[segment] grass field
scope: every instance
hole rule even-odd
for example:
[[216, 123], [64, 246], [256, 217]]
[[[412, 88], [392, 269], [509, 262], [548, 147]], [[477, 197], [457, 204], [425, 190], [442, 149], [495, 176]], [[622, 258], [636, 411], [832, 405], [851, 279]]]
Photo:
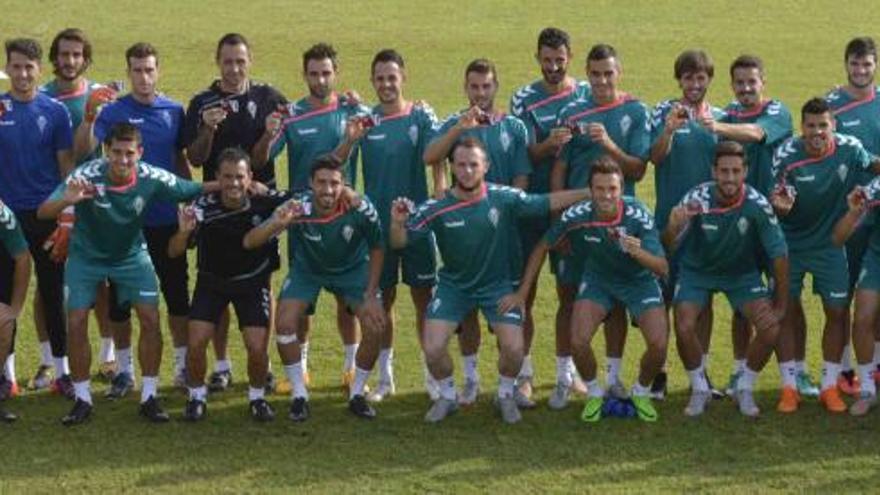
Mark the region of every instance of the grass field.
[[[208, 420], [201, 424], [148, 425], [136, 418], [136, 397], [115, 404], [96, 398], [96, 415], [89, 425], [67, 431], [57, 421], [71, 405], [45, 393], [26, 394], [8, 405], [23, 417], [15, 426], [0, 428], [0, 493], [39, 492], [289, 492], [297, 488], [317, 493], [396, 492], [662, 492], [876, 491], [880, 480], [878, 418], [830, 417], [810, 401], [792, 418], [773, 413], [778, 377], [774, 364], [760, 379], [759, 399], [766, 413], [759, 422], [744, 421], [730, 403], [717, 403], [700, 421], [688, 421], [680, 413], [686, 399], [686, 376], [670, 344], [671, 398], [658, 406], [662, 419], [655, 425], [609, 420], [588, 428], [577, 421], [578, 405], [556, 414], [543, 406], [554, 378], [552, 318], [555, 306], [552, 278], [543, 276], [536, 311], [538, 332], [533, 352], [542, 407], [525, 415], [522, 424], [505, 428], [495, 417], [490, 402], [496, 377], [494, 347], [487, 339], [480, 359], [485, 393], [477, 406], [436, 427], [421, 422], [428, 403], [421, 389], [421, 366], [407, 294], [399, 298], [397, 361], [398, 395], [379, 407], [380, 418], [367, 424], [349, 417], [337, 386], [342, 358], [331, 306], [323, 302], [312, 329], [313, 420], [297, 426], [284, 419], [288, 398], [275, 396], [272, 400], [281, 417], [271, 425], [256, 425], [247, 417], [244, 387], [210, 399]], [[4, 4], [0, 22], [0, 37], [32, 36], [48, 45], [56, 31], [73, 25], [88, 31], [97, 51], [90, 77], [101, 82], [123, 77], [125, 47], [137, 41], [152, 41], [160, 51], [163, 91], [184, 103], [216, 77], [213, 55], [216, 40], [227, 31], [240, 31], [251, 39], [255, 56], [254, 77], [277, 85], [290, 99], [303, 95], [299, 54], [313, 42], [330, 40], [341, 53], [342, 88], [354, 88], [372, 102], [368, 77], [370, 57], [380, 48], [396, 47], [405, 55], [409, 73], [407, 95], [431, 102], [441, 117], [463, 106], [462, 71], [467, 62], [481, 55], [496, 61], [502, 86], [498, 102], [503, 108], [514, 88], [539, 76], [533, 57], [537, 32], [548, 24], [564, 28], [574, 37], [574, 75], [583, 76], [583, 58], [589, 46], [602, 40], [616, 46], [624, 59], [624, 88], [651, 104], [678, 93], [671, 62], [683, 48], [704, 47], [715, 57], [717, 72], [709, 99], [720, 107], [731, 99], [726, 67], [738, 53], [755, 52], [766, 60], [769, 95], [784, 101], [796, 113], [803, 101], [845, 81], [842, 50], [849, 37], [876, 33], [880, 15], [869, 2], [827, 1], [676, 2], [628, 1], [557, 2], [505, 1], [464, 2], [348, 1], [336, 2], [232, 1], [201, 2], [164, 0], [151, 2], [45, 1]], [[718, 297], [711, 365], [715, 382], [725, 383], [731, 360], [727, 303]], [[24, 384], [39, 362], [29, 313], [19, 322], [18, 380]], [[818, 372], [820, 313], [813, 297], [808, 302], [810, 367]], [[631, 332], [624, 375], [628, 384], [634, 379], [641, 339]], [[243, 381], [245, 364], [241, 346], [233, 332], [233, 357], [237, 381]], [[182, 411], [185, 396], [165, 388], [165, 406], [176, 416]], [[653, 205], [652, 173], [639, 185], [639, 194]], [[163, 382], [170, 384], [170, 340], [167, 336]]]

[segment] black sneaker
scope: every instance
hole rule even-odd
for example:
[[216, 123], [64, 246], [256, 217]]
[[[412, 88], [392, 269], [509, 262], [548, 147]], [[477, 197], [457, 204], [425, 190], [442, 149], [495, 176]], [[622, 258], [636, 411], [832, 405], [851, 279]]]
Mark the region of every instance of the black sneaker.
[[68, 373], [57, 378], [54, 382], [52, 387], [54, 392], [68, 399], [73, 400], [75, 399], [75, 392], [72, 378]]
[[307, 399], [303, 397], [295, 397], [290, 406], [289, 415], [290, 419], [295, 422], [304, 422], [310, 417], [310, 407]]
[[229, 388], [233, 382], [232, 374], [230, 370], [224, 371], [216, 371], [211, 374], [208, 383], [208, 390], [211, 392], [222, 392]]
[[372, 419], [376, 417], [376, 411], [367, 401], [363, 395], [356, 395], [349, 400], [349, 410], [356, 416], [365, 419]]
[[265, 399], [257, 399], [250, 401], [250, 411], [253, 419], [259, 422], [269, 422], [274, 420], [275, 414], [273, 409]]
[[657, 374], [652, 382], [650, 390], [650, 394], [652, 399], [657, 400], [664, 400], [667, 392], [667, 373], [664, 371], [657, 373]]
[[111, 381], [111, 388], [105, 393], [105, 398], [113, 400], [122, 398], [129, 394], [134, 386], [134, 381], [130, 373], [126, 372], [118, 372]]
[[80, 399], [76, 399], [73, 407], [69, 413], [61, 419], [61, 423], [65, 426], [71, 426], [81, 424], [87, 421], [91, 416], [93, 405]]
[[190, 399], [186, 404], [183, 419], [190, 422], [196, 422], [201, 420], [205, 417], [207, 410], [206, 402], [198, 399]]
[[712, 398], [714, 400], [718, 400], [723, 399], [727, 396], [724, 391], [715, 388], [711, 381], [707, 370], [704, 370], [704, 376], [711, 392]]
[[0, 423], [10, 423], [14, 422], [19, 418], [13, 413], [0, 408]]
[[151, 422], [156, 423], [164, 423], [169, 421], [170, 419], [169, 415], [164, 411], [155, 396], [151, 396], [147, 401], [141, 403], [139, 410], [139, 414]]

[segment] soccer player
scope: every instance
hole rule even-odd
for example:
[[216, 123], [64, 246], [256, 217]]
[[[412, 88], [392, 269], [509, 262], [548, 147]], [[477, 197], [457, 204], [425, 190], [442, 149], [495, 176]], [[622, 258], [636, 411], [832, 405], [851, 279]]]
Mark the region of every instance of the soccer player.
[[[567, 74], [572, 55], [569, 35], [564, 31], [550, 26], [542, 30], [538, 37], [535, 58], [541, 68], [542, 78], [517, 90], [511, 98], [510, 109], [513, 115], [523, 120], [529, 132], [529, 156], [532, 166], [528, 189], [529, 193], [546, 193], [550, 191], [550, 174], [553, 163], [565, 144], [573, 137], [569, 129], [558, 125], [557, 115], [569, 102], [588, 97], [591, 91], [588, 83], [576, 80]], [[560, 303], [557, 309], [555, 321], [556, 343], [557, 384], [573, 386], [580, 392], [585, 392], [582, 382], [576, 374], [571, 356], [569, 324], [571, 320], [570, 307]], [[532, 219], [520, 226], [522, 253], [531, 253], [549, 226], [550, 217], [543, 219]], [[533, 370], [531, 360], [528, 356], [518, 377], [518, 387], [526, 397], [532, 396]], [[525, 312], [530, 314], [535, 297], [534, 292], [530, 296]], [[533, 335], [525, 332], [526, 348], [530, 348]]]
[[[712, 398], [701, 359], [701, 346], [696, 334], [697, 321], [712, 292], [723, 292], [734, 309], [756, 328], [756, 338], [747, 346], [747, 362], [734, 387], [739, 410], [746, 417], [756, 417], [761, 413], [753, 397], [754, 382], [774, 351], [779, 331], [779, 323], [785, 313], [788, 296], [788, 259], [784, 236], [772, 208], [765, 197], [755, 188], [745, 183], [749, 173], [745, 147], [734, 141], [722, 141], [716, 148], [712, 182], [702, 184], [690, 190], [672, 210], [663, 237], [665, 245], [671, 250], [682, 249], [680, 272], [674, 295], [675, 326], [678, 350], [690, 378], [691, 396], [684, 413], [688, 416], [700, 416]], [[759, 251], [771, 261], [774, 286], [773, 298], [762, 278], [761, 257]]]
[[443, 263], [439, 273], [439, 283], [428, 306], [424, 337], [424, 350], [430, 372], [439, 385], [439, 395], [425, 417], [427, 422], [439, 422], [458, 409], [451, 361], [447, 348], [449, 338], [465, 316], [475, 307], [479, 307], [498, 339], [500, 376], [497, 403], [503, 420], [507, 423], [516, 423], [522, 418], [514, 396], [515, 380], [523, 359], [522, 313], [519, 307], [502, 311], [499, 305], [502, 298], [513, 292], [513, 280], [518, 275], [511, 273], [504, 243], [510, 228], [521, 218], [539, 218], [587, 197], [587, 190], [564, 191], [550, 195], [530, 195], [518, 189], [486, 183], [484, 178], [489, 166], [485, 148], [476, 138], [468, 137], [457, 142], [452, 150], [455, 184], [441, 199], [424, 202], [411, 217], [412, 202], [405, 198], [396, 199], [393, 206], [390, 231], [391, 247], [398, 249], [432, 235], [436, 236]]
[[[708, 129], [723, 139], [738, 141], [744, 146], [748, 168], [746, 183], [766, 197], [773, 188], [772, 159], [775, 148], [792, 135], [792, 124], [790, 111], [781, 101], [768, 98], [764, 96], [765, 80], [764, 67], [761, 59], [752, 55], [741, 55], [734, 60], [730, 67], [731, 87], [736, 99], [724, 109], [724, 115], [719, 122], [708, 116], [700, 122]], [[736, 384], [745, 369], [749, 342], [752, 334], [743, 315], [735, 311], [732, 323], [734, 365], [726, 391], [732, 396], [736, 393]], [[809, 374], [799, 373], [798, 380], [799, 390], [802, 395], [810, 395], [812, 389], [818, 396], [818, 389], [813, 386]], [[762, 270], [772, 276], [772, 268], [763, 257], [760, 262]]]
[[[528, 157], [528, 132], [520, 119], [496, 109], [494, 102], [500, 84], [494, 63], [486, 59], [475, 59], [466, 66], [464, 88], [470, 106], [446, 119], [440, 127], [436, 137], [425, 150], [424, 159], [427, 164], [445, 164], [453, 145], [462, 138], [471, 136], [480, 140], [487, 149], [489, 165], [485, 181], [492, 183], [526, 189], [531, 171], [531, 164]], [[477, 362], [480, 339], [480, 326], [476, 310], [466, 317], [458, 334], [464, 365], [465, 382], [459, 395], [459, 404], [468, 405], [476, 401], [480, 389]], [[523, 260], [518, 231], [513, 229], [508, 240], [511, 273], [518, 274], [522, 272]], [[523, 323], [524, 334], [529, 335], [533, 330], [533, 318], [528, 312]], [[532, 400], [518, 393], [516, 398], [528, 405], [533, 405]], [[530, 352], [526, 346], [525, 356]], [[516, 274], [514, 282], [519, 282]]]
[[[849, 41], [845, 48], [844, 59], [847, 76], [847, 84], [836, 88], [825, 96], [835, 120], [836, 128], [859, 139], [868, 152], [876, 155], [880, 153], [880, 102], [877, 98], [877, 88], [875, 84], [875, 77], [877, 66], [877, 53], [875, 41], [869, 37], [857, 37]], [[861, 262], [868, 245], [871, 228], [870, 221], [862, 222], [846, 243], [847, 256], [850, 272], [850, 290], [855, 287], [861, 268]], [[859, 395], [858, 377], [852, 369], [850, 345], [848, 340], [843, 355], [841, 375], [838, 380], [838, 385], [844, 393], [851, 395]], [[875, 336], [874, 362], [880, 370], [880, 329], [876, 329]], [[796, 355], [802, 364], [805, 351], [805, 325], [803, 337], [797, 340]], [[864, 186], [872, 177], [862, 177], [859, 183]]]
[[[337, 93], [335, 87], [339, 71], [337, 53], [331, 45], [318, 42], [303, 53], [303, 77], [310, 94], [291, 105], [287, 117], [275, 112], [268, 117], [263, 135], [255, 145], [252, 153], [256, 162], [265, 162], [281, 153], [287, 147], [289, 190], [299, 192], [309, 189], [310, 167], [317, 157], [333, 152], [345, 165], [347, 184], [355, 184], [357, 153], [351, 153], [358, 136], [348, 125], [356, 125], [357, 120], [351, 117], [368, 113], [368, 109], [360, 104], [351, 92], [344, 94]], [[337, 297], [337, 323], [344, 348], [343, 387], [348, 389], [354, 377], [355, 359], [359, 338], [354, 316], [347, 311], [345, 301]], [[304, 375], [308, 378], [308, 340], [302, 342]], [[307, 318], [302, 327], [303, 335], [307, 339], [311, 321]], [[292, 256], [292, 246], [288, 246], [288, 259]]]
[[143, 147], [141, 133], [133, 124], [120, 123], [112, 126], [105, 136], [106, 158], [91, 161], [73, 171], [40, 207], [38, 217], [42, 219], [55, 218], [67, 206], [75, 205], [77, 221], [73, 230], [64, 282], [67, 307], [71, 365], [76, 398], [73, 408], [61, 421], [66, 426], [79, 424], [88, 420], [93, 409], [89, 377], [91, 354], [87, 330], [89, 309], [93, 305], [97, 285], [107, 279], [112, 282], [118, 302], [134, 306], [140, 325], [139, 355], [142, 374], [140, 414], [152, 422], [164, 422], [169, 419], [157, 399], [162, 342], [159, 328], [158, 291], [153, 264], [145, 246], [143, 224], [150, 200], [183, 201], [197, 197], [205, 189], [216, 189], [215, 185], [205, 186], [185, 180], [174, 174], [141, 161]]
[[190, 397], [183, 417], [191, 422], [201, 420], [206, 414], [207, 389], [205, 385], [206, 349], [224, 309], [231, 303], [235, 309], [247, 351], [249, 384], [248, 395], [250, 412], [255, 420], [263, 422], [274, 420], [274, 412], [264, 397], [268, 367], [267, 350], [271, 300], [270, 289], [273, 253], [277, 253], [277, 242], [269, 242], [255, 250], [245, 250], [241, 241], [254, 225], [271, 217], [272, 211], [289, 197], [273, 190], [262, 196], [251, 193], [252, 178], [250, 155], [238, 148], [230, 148], [220, 154], [216, 176], [221, 192], [207, 194], [198, 198], [193, 207], [180, 210], [178, 232], [171, 238], [168, 249], [171, 257], [183, 256], [188, 245], [196, 245], [198, 249], [198, 274], [189, 317], [188, 332], [189, 336], [186, 366]]
[[293, 248], [290, 271], [284, 282], [279, 299], [276, 326], [276, 341], [286, 374], [293, 387], [289, 418], [296, 422], [306, 421], [311, 414], [301, 361], [300, 332], [307, 313], [312, 313], [319, 293], [322, 288], [342, 297], [361, 323], [363, 338], [356, 357], [355, 379], [349, 392], [349, 410], [358, 417], [368, 419], [375, 417], [376, 412], [366, 400], [364, 389], [376, 360], [385, 325], [385, 313], [380, 300], [379, 285], [384, 254], [379, 215], [370, 201], [364, 196], [355, 208], [346, 208], [341, 199], [345, 187], [344, 166], [335, 157], [325, 156], [317, 159], [312, 166], [311, 190], [296, 195], [292, 199], [278, 207], [270, 218], [246, 234], [242, 243], [246, 249], [257, 249], [286, 228]]
[[[62, 102], [70, 113], [73, 130], [78, 129], [82, 125], [88, 99], [111, 99], [119, 88], [112, 88], [87, 80], [86, 73], [93, 63], [91, 41], [82, 30], [75, 28], [61, 30], [53, 39], [49, 52], [49, 58], [54, 67], [54, 79], [40, 88], [42, 92]], [[112, 326], [109, 320], [108, 293], [106, 286], [100, 286], [96, 303], [96, 317], [101, 338], [98, 375], [110, 381], [116, 373], [115, 353]], [[36, 373], [29, 383], [29, 387], [34, 390], [44, 388], [49, 385], [49, 374], [52, 368], [51, 349], [44, 326], [37, 326], [41, 348], [42, 362]], [[100, 156], [100, 146], [95, 152], [77, 160], [77, 166]], [[59, 226], [67, 229], [68, 233], [73, 223], [60, 222]]]
[[[89, 100], [83, 123], [76, 131], [76, 153], [81, 157], [93, 152], [101, 141], [105, 141], [112, 127], [119, 123], [134, 123], [143, 137], [144, 161], [184, 178], [190, 178], [189, 164], [185, 156], [181, 134], [184, 114], [182, 105], [160, 94], [157, 89], [160, 75], [159, 56], [157, 50], [149, 43], [140, 42], [129, 47], [125, 54], [131, 88], [130, 93], [106, 104], [93, 100]], [[168, 325], [171, 331], [174, 349], [174, 384], [179, 387], [185, 386], [185, 361], [187, 337], [187, 316], [189, 312], [188, 269], [186, 257], [170, 258], [167, 250], [168, 242], [177, 229], [177, 208], [172, 202], [154, 201], [148, 205], [144, 219], [144, 235], [168, 310]], [[119, 338], [119, 373], [114, 378], [108, 396], [122, 397], [132, 388], [134, 374], [129, 333]], [[110, 315], [114, 322], [127, 321], [130, 316], [130, 309], [113, 300], [114, 307]]]
[[[37, 218], [35, 211], [73, 167], [71, 152], [73, 139], [70, 116], [64, 105], [39, 91], [38, 86], [42, 68], [42, 49], [36, 40], [21, 38], [6, 41], [6, 72], [10, 77], [10, 91], [0, 96], [0, 192], [0, 198], [15, 215], [27, 242], [35, 267], [37, 282], [37, 295], [34, 299], [35, 327], [39, 328], [43, 322], [49, 337], [52, 357], [56, 370], [55, 390], [69, 398], [74, 397], [67, 356], [67, 340], [63, 306], [63, 264], [54, 260], [43, 247], [56, 228], [54, 219], [44, 221]], [[18, 386], [13, 372], [9, 378], [10, 395], [17, 394]]]
[[[202, 168], [203, 180], [212, 180], [216, 175], [219, 154], [227, 148], [237, 147], [252, 153], [255, 145], [265, 133], [266, 118], [286, 103], [285, 97], [270, 85], [252, 80], [249, 75], [253, 60], [250, 44], [243, 35], [236, 33], [227, 33], [220, 38], [216, 46], [215, 59], [220, 75], [206, 90], [194, 96], [189, 103], [182, 131], [182, 144], [187, 148], [187, 155], [193, 166]], [[227, 351], [229, 318], [228, 311], [224, 311], [224, 316], [216, 327], [213, 340], [216, 359], [214, 369], [208, 381], [209, 389], [213, 391], [225, 390], [232, 382], [232, 366]], [[275, 181], [274, 161], [267, 158], [261, 161], [251, 160], [255, 180], [273, 188]], [[276, 253], [274, 259], [275, 268], [280, 267], [280, 259]]]
[[851, 136], [836, 133], [830, 108], [823, 99], [814, 98], [807, 101], [801, 109], [801, 136], [789, 139], [777, 149], [773, 164], [774, 179], [779, 184], [770, 195], [770, 201], [780, 219], [789, 249], [789, 276], [790, 284], [788, 310], [782, 323], [777, 353], [783, 380], [783, 389], [777, 408], [780, 412], [789, 413], [797, 411], [800, 399], [796, 387], [794, 330], [799, 309], [805, 273], [812, 273], [814, 291], [820, 295], [825, 316], [822, 347], [824, 361], [819, 399], [828, 411], [837, 413], [846, 411], [847, 407], [840, 397], [836, 384], [846, 335], [846, 315], [849, 306], [848, 269], [845, 250], [832, 244], [832, 228], [846, 210], [846, 196], [866, 173], [880, 171], [880, 160], [866, 151], [859, 140]]
[[[0, 362], [5, 362], [10, 351], [16, 330], [16, 321], [21, 312], [26, 299], [31, 270], [31, 258], [28, 252], [28, 247], [20, 226], [13, 212], [0, 201]], [[0, 407], [0, 422], [10, 423], [18, 420], [16, 415]]]
[[[711, 105], [705, 97], [714, 76], [714, 63], [707, 53], [701, 50], [686, 50], [677, 57], [674, 66], [674, 76], [681, 90], [681, 97], [662, 101], [655, 106], [651, 119], [651, 140], [650, 159], [655, 167], [655, 212], [658, 231], [664, 232], [671, 210], [691, 188], [710, 180], [717, 136], [700, 123], [706, 119], [719, 120], [723, 115], [722, 110]], [[707, 362], [712, 325], [712, 303], [705, 305], [697, 330], [703, 349], [703, 359]], [[665, 285], [665, 297], [669, 304], [672, 299], [672, 289], [676, 284], [678, 269], [678, 259], [683, 251], [679, 249], [670, 259], [670, 274]], [[665, 394], [666, 372], [658, 374], [658, 379], [652, 388], [658, 398]], [[723, 395], [713, 391], [714, 395], [719, 398]]]
[[586, 179], [593, 200], [578, 203], [565, 210], [560, 220], [553, 225], [531, 255], [523, 277], [523, 283], [514, 299], [523, 302], [529, 284], [534, 283], [544, 259], [551, 247], [566, 238], [570, 242], [573, 254], [583, 260], [572, 316], [572, 348], [578, 371], [587, 383], [588, 395], [581, 416], [583, 422], [595, 422], [601, 419], [604, 390], [598, 383], [596, 362], [591, 346], [591, 340], [597, 329], [616, 306], [624, 305], [637, 321], [646, 341], [646, 350], [642, 357], [639, 377], [632, 389], [632, 400], [639, 418], [649, 422], [657, 421], [658, 415], [651, 402], [650, 387], [655, 375], [660, 371], [665, 360], [668, 335], [668, 324], [661, 289], [657, 277], [666, 275], [668, 267], [651, 214], [646, 207], [633, 197], [623, 197], [625, 174], [614, 159], [605, 154], [590, 164]]
[[[586, 58], [586, 72], [592, 92], [589, 96], [578, 99], [564, 107], [558, 116], [559, 124], [573, 131], [572, 139], [564, 146], [551, 171], [550, 186], [552, 191], [587, 187], [592, 166], [600, 156], [608, 155], [622, 168], [624, 182], [622, 194], [635, 197], [635, 183], [644, 176], [650, 143], [647, 107], [637, 99], [623, 92], [618, 85], [622, 74], [622, 67], [615, 49], [608, 44], [599, 44], [592, 47]], [[619, 378], [622, 355], [628, 323], [623, 305], [617, 305], [610, 313], [605, 327], [607, 366], [606, 382], [610, 395], [625, 399], [627, 393]], [[566, 306], [564, 312], [570, 313], [575, 303], [585, 260], [582, 256], [551, 252], [561, 304]], [[563, 409], [567, 404], [569, 387], [558, 384], [548, 404], [552, 409]]]
[[[373, 201], [383, 226], [390, 223], [392, 201], [403, 195], [421, 203], [428, 198], [426, 167], [423, 156], [426, 147], [436, 134], [438, 124], [432, 108], [424, 103], [415, 103], [406, 99], [403, 92], [406, 79], [404, 58], [394, 49], [384, 49], [375, 55], [371, 64], [371, 81], [379, 102], [370, 112], [376, 124], [360, 139], [365, 194]], [[394, 393], [393, 358], [394, 319], [393, 311], [399, 279], [408, 285], [415, 310], [417, 333], [421, 345], [424, 338], [424, 321], [427, 304], [436, 280], [435, 246], [432, 236], [426, 236], [404, 248], [391, 248], [386, 252], [380, 286], [388, 327], [384, 333], [378, 360], [378, 384], [369, 398], [376, 402]], [[429, 394], [435, 394], [434, 384], [425, 378]]]

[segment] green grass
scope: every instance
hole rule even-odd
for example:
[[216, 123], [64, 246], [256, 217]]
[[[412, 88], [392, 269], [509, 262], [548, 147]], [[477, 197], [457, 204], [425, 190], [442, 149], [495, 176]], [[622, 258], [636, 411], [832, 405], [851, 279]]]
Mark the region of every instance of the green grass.
[[[672, 344], [669, 357], [672, 397], [658, 406], [661, 422], [651, 426], [632, 421], [607, 421], [588, 427], [577, 422], [578, 406], [557, 414], [543, 407], [554, 377], [552, 316], [556, 306], [551, 277], [543, 276], [536, 310], [538, 330], [534, 352], [542, 404], [515, 427], [503, 427], [494, 416], [488, 391], [494, 391], [496, 352], [487, 335], [480, 361], [485, 392], [477, 406], [436, 427], [421, 423], [428, 402], [421, 390], [421, 368], [407, 295], [399, 297], [397, 355], [398, 396], [380, 406], [380, 419], [366, 424], [349, 417], [337, 387], [342, 356], [331, 305], [322, 300], [312, 334], [313, 420], [300, 426], [281, 418], [271, 425], [255, 425], [248, 419], [242, 386], [210, 401], [209, 419], [202, 424], [147, 425], [136, 418], [137, 398], [111, 404], [98, 398], [95, 418], [89, 425], [67, 431], [57, 423], [70, 404], [47, 394], [26, 394], [8, 405], [24, 417], [16, 426], [0, 428], [0, 492], [118, 491], [289, 492], [297, 488], [318, 492], [636, 491], [874, 491], [880, 479], [876, 414], [862, 420], [828, 416], [812, 401], [795, 417], [782, 417], [772, 412], [779, 377], [773, 365], [761, 376], [759, 399], [767, 414], [758, 422], [743, 421], [730, 403], [716, 403], [701, 421], [687, 421], [680, 412], [686, 399], [686, 378]], [[802, 102], [844, 81], [842, 47], [851, 36], [876, 33], [880, 15], [865, 2], [715, 2], [527, 2], [505, 1], [467, 2], [230, 2], [33, 2], [4, 5], [0, 23], [1, 37], [35, 36], [48, 45], [54, 32], [74, 24], [85, 29], [95, 42], [94, 80], [105, 81], [123, 77], [123, 50], [135, 41], [150, 40], [160, 49], [163, 91], [184, 102], [214, 79], [213, 48], [221, 33], [239, 30], [251, 39], [255, 55], [254, 78], [272, 82], [291, 98], [303, 95], [299, 53], [321, 39], [334, 43], [341, 53], [342, 88], [355, 88], [370, 101], [369, 60], [376, 50], [391, 46], [403, 51], [409, 71], [407, 95], [430, 101], [441, 116], [463, 106], [462, 71], [468, 61], [481, 55], [495, 60], [501, 74], [500, 107], [515, 87], [539, 76], [533, 57], [536, 34], [545, 25], [557, 25], [572, 33], [575, 50], [572, 72], [581, 77], [583, 57], [591, 43], [612, 42], [623, 56], [626, 89], [651, 104], [678, 93], [671, 67], [677, 53], [688, 47], [705, 47], [715, 58], [718, 73], [709, 98], [719, 106], [731, 100], [726, 65], [741, 52], [761, 54], [767, 66], [769, 93], [797, 112]], [[725, 381], [731, 360], [726, 302], [718, 297], [711, 365], [716, 383]], [[18, 378], [24, 383], [38, 362], [29, 313], [20, 320]], [[808, 301], [810, 365], [817, 371], [821, 313], [812, 295]], [[634, 378], [642, 339], [631, 333], [624, 375], [629, 384]], [[232, 350], [237, 380], [242, 381], [245, 364], [241, 345], [233, 331]], [[166, 405], [175, 416], [182, 411], [184, 396], [165, 388]], [[651, 173], [638, 189], [649, 204], [654, 202]], [[170, 384], [170, 341], [167, 337], [162, 382]], [[276, 396], [271, 401], [283, 416], [288, 399]]]

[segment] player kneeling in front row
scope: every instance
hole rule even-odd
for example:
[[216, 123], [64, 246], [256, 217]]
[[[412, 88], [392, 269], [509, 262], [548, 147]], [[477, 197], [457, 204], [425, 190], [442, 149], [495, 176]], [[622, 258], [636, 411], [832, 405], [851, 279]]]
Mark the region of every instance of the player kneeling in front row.
[[343, 198], [345, 187], [342, 164], [330, 155], [316, 159], [311, 170], [311, 191], [298, 194], [277, 208], [270, 219], [248, 232], [243, 241], [245, 249], [255, 249], [267, 243], [284, 229], [288, 230], [292, 253], [290, 272], [282, 285], [276, 321], [276, 341], [286, 374], [293, 387], [289, 418], [298, 422], [308, 419], [310, 412], [302, 365], [301, 335], [304, 316], [312, 313], [322, 287], [342, 298], [360, 321], [363, 335], [355, 360], [355, 379], [350, 388], [349, 409], [356, 416], [369, 419], [377, 414], [364, 397], [364, 387], [377, 358], [385, 322], [378, 286], [383, 262], [383, 241], [378, 213], [366, 197], [361, 198], [356, 207], [348, 208]]
[[[674, 292], [675, 325], [678, 350], [691, 381], [691, 398], [684, 412], [687, 416], [700, 416], [712, 398], [701, 362], [702, 352], [696, 333], [697, 318], [714, 291], [724, 292], [734, 310], [739, 311], [756, 330], [756, 335], [748, 347], [746, 367], [737, 382], [735, 395], [741, 414], [756, 418], [760, 412], [753, 398], [753, 389], [758, 373], [762, 370], [775, 348], [788, 297], [788, 260], [785, 239], [778, 221], [767, 199], [755, 189], [744, 183], [748, 170], [743, 147], [736, 142], [726, 141], [717, 145], [713, 170], [714, 181], [702, 184], [689, 191], [671, 212], [663, 240], [669, 250], [682, 249], [680, 277]], [[763, 250], [772, 263], [775, 287], [772, 302], [759, 267], [759, 249]]]
[[573, 255], [583, 261], [571, 322], [573, 356], [577, 369], [587, 385], [587, 398], [581, 417], [583, 422], [595, 422], [601, 419], [604, 391], [597, 378], [597, 363], [590, 343], [598, 327], [617, 304], [623, 304], [637, 321], [646, 342], [646, 350], [642, 357], [639, 378], [632, 388], [631, 398], [640, 419], [651, 422], [656, 421], [658, 416], [651, 402], [651, 384], [666, 359], [668, 324], [658, 277], [668, 275], [668, 266], [651, 213], [636, 198], [622, 197], [623, 174], [618, 164], [605, 155], [591, 164], [588, 180], [592, 199], [576, 204], [565, 211], [560, 220], [553, 225], [531, 254], [518, 292], [503, 301], [502, 310], [521, 304], [538, 275], [544, 259], [551, 247], [565, 239], [570, 241]]
[[[16, 319], [20, 314], [26, 298], [31, 271], [31, 259], [23, 232], [14, 214], [7, 206], [0, 202], [0, 363], [5, 363], [8, 356], [16, 329]], [[17, 419], [16, 415], [0, 407], [0, 422], [9, 423]]]
[[[156, 399], [162, 347], [159, 325], [158, 290], [155, 272], [145, 245], [142, 229], [146, 206], [152, 198], [178, 202], [192, 199], [203, 192], [203, 185], [182, 179], [164, 170], [141, 161], [143, 150], [141, 133], [132, 124], [121, 123], [113, 126], [105, 141], [106, 158], [90, 161], [74, 170], [68, 177], [39, 208], [37, 214], [40, 219], [54, 219], [66, 206], [75, 205], [76, 218], [65, 271], [64, 289], [66, 294], [69, 354], [76, 399], [71, 412], [62, 418], [62, 423], [67, 426], [85, 422], [90, 416], [93, 408], [89, 381], [91, 357], [87, 328], [89, 309], [93, 306], [98, 285], [107, 279], [114, 283], [120, 303], [132, 303], [140, 321], [139, 357], [143, 375], [140, 414], [152, 422], [166, 422], [169, 418]], [[216, 189], [216, 184], [205, 184], [204, 189]]]
[[481, 142], [468, 136], [456, 143], [452, 151], [455, 185], [440, 200], [429, 200], [419, 207], [411, 219], [412, 203], [403, 197], [393, 203], [390, 231], [391, 248], [398, 249], [434, 233], [443, 262], [439, 275], [439, 283], [428, 306], [425, 331], [424, 349], [429, 370], [440, 385], [440, 396], [433, 404], [425, 418], [427, 422], [438, 422], [457, 410], [456, 391], [452, 374], [452, 363], [448, 350], [449, 339], [465, 316], [477, 306], [481, 309], [499, 342], [499, 384], [497, 405], [505, 422], [514, 423], [520, 420], [521, 416], [514, 398], [514, 384], [523, 360], [522, 312], [518, 304], [503, 312], [500, 307], [501, 298], [512, 293], [515, 274], [511, 272], [506, 242], [521, 217], [539, 218], [587, 197], [587, 190], [574, 190], [545, 195], [531, 195], [514, 188], [484, 183], [484, 177], [488, 169], [487, 154]]
[[252, 177], [249, 154], [237, 148], [230, 148], [220, 153], [216, 175], [221, 192], [202, 195], [192, 207], [181, 209], [178, 232], [171, 238], [168, 248], [169, 257], [174, 258], [183, 255], [191, 241], [198, 246], [198, 275], [189, 318], [186, 370], [190, 397], [183, 418], [192, 422], [202, 419], [206, 412], [207, 388], [205, 384], [206, 350], [225, 308], [231, 303], [235, 309], [248, 355], [249, 401], [251, 414], [256, 421], [272, 421], [275, 413], [264, 397], [268, 370], [268, 354], [267, 350], [271, 303], [270, 282], [271, 274], [276, 267], [272, 254], [277, 251], [277, 243], [274, 239], [257, 249], [247, 251], [242, 244], [244, 236], [257, 224], [270, 217], [276, 207], [289, 198], [288, 194], [269, 190], [262, 194], [251, 194]]

